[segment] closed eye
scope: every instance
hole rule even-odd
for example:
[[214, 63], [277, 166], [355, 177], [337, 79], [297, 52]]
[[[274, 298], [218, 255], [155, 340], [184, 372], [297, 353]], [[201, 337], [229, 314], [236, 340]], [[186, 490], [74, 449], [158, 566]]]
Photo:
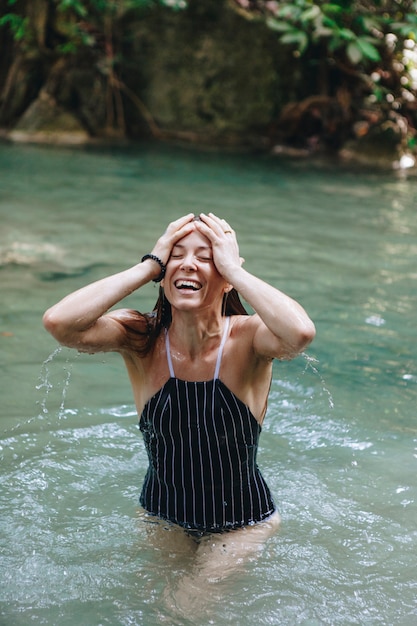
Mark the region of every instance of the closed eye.
[[[209, 256], [197, 255], [195, 258], [200, 261], [205, 262], [209, 262], [213, 260], [212, 256]], [[180, 259], [184, 257], [184, 254], [180, 253], [171, 253], [170, 258], [171, 259]]]

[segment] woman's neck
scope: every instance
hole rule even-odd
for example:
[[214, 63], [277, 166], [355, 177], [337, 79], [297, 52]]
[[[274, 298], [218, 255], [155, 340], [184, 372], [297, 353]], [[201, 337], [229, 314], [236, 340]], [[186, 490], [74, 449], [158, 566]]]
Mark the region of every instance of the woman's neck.
[[220, 313], [198, 314], [194, 313], [190, 315], [173, 311], [172, 321], [169, 330], [170, 343], [174, 350], [179, 350], [183, 355], [188, 354], [189, 358], [194, 358], [199, 354], [205, 353], [216, 347], [221, 339], [224, 326], [224, 318]]

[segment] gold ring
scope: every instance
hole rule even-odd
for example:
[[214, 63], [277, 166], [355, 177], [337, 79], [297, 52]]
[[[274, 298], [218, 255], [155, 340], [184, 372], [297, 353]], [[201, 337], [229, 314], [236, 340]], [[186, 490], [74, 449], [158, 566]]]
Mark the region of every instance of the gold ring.
[[222, 232], [224, 232], [224, 234], [230, 234], [233, 232], [230, 230], [226, 230]]

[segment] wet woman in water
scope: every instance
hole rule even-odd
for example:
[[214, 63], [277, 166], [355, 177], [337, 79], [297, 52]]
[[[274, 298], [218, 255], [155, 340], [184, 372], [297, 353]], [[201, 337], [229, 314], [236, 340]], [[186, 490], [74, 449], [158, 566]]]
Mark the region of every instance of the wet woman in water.
[[[302, 307], [290, 297], [243, 269], [235, 233], [227, 222], [211, 213], [197, 217], [191, 213], [171, 223], [142, 261], [130, 269], [95, 282], [69, 295], [44, 314], [44, 326], [61, 344], [86, 352], [117, 351], [123, 356], [131, 382], [149, 463], [140, 498], [142, 507], [152, 519], [166, 520], [205, 556], [207, 564], [211, 553], [213, 569], [219, 564], [220, 553], [230, 559], [260, 543], [276, 529], [280, 518], [256, 461], [258, 440], [266, 409], [274, 359], [291, 359], [305, 349], [315, 335], [314, 325]], [[124, 298], [152, 280], [161, 284], [160, 295], [154, 311], [148, 315], [125, 309], [110, 310]], [[254, 314], [248, 316], [240, 301], [238, 294], [253, 308]]]

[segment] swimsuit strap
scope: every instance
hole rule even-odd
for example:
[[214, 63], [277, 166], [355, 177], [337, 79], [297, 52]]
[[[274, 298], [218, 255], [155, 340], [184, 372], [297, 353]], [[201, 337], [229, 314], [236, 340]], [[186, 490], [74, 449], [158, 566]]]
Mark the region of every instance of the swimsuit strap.
[[168, 330], [169, 329], [165, 328], [165, 342], [166, 352], [168, 364], [170, 375], [171, 378], [175, 378], [175, 375], [173, 367], [170, 349], [170, 343], [169, 339]]
[[[225, 317], [225, 320], [222, 338], [221, 341], [218, 352], [214, 376], [214, 381], [218, 378], [221, 362], [224, 346], [227, 339], [228, 331], [230, 323], [230, 317]], [[171, 356], [168, 329], [165, 329], [165, 343], [167, 359], [170, 374], [171, 378], [175, 378], [175, 375]]]
[[230, 317], [225, 317], [225, 320], [223, 334], [221, 342], [219, 347], [216, 364], [214, 376], [214, 380], [218, 379], [220, 368], [223, 351], [226, 340], [227, 339], [230, 322]]

